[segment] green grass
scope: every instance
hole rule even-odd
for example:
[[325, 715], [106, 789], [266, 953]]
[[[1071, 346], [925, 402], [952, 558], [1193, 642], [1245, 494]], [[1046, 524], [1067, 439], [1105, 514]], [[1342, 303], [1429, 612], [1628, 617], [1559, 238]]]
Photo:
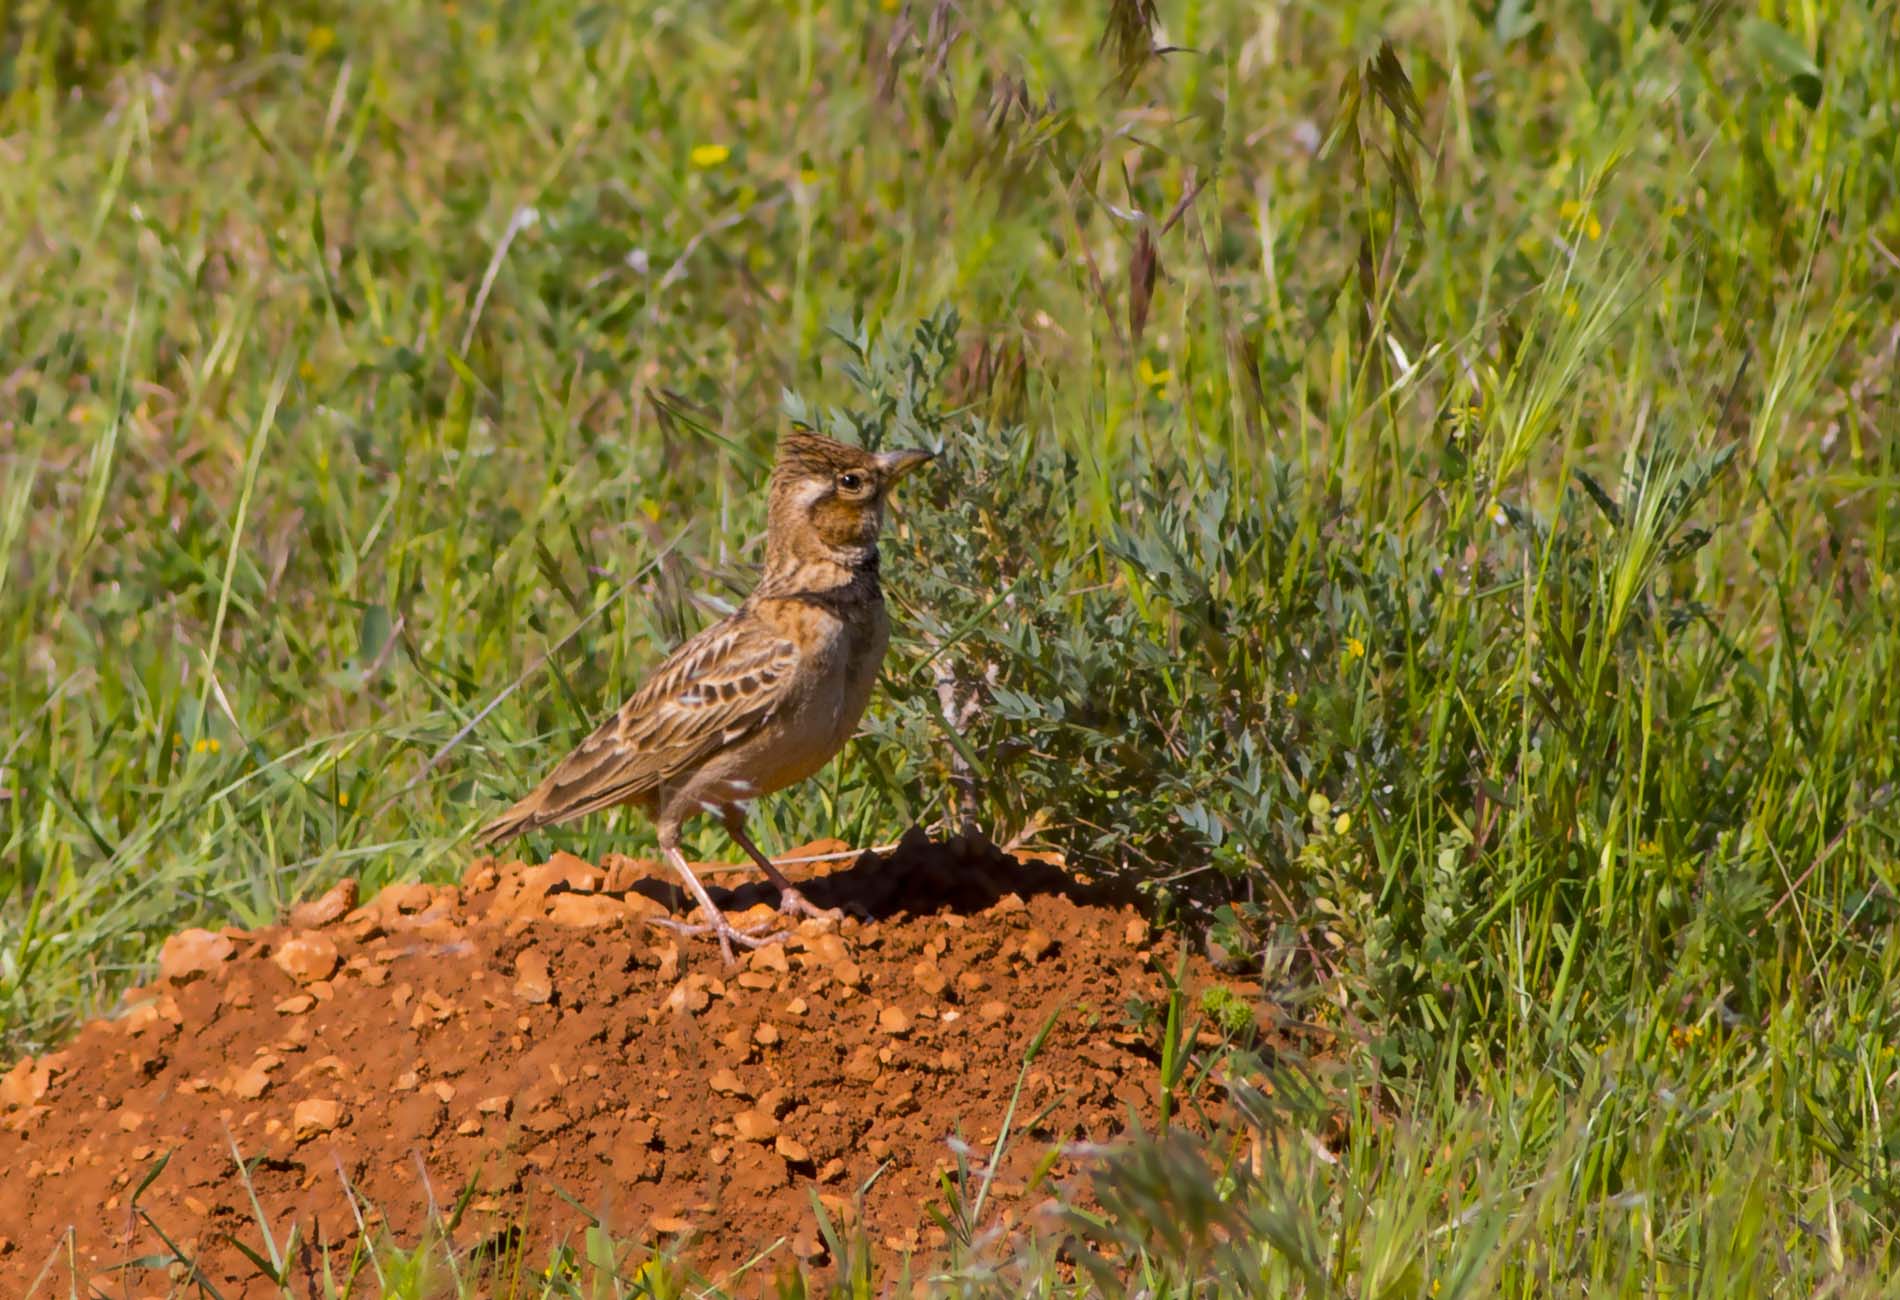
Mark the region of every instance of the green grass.
[[[1348, 1113], [1342, 1150], [1320, 1156], [1313, 1113], [1275, 1101], [1259, 1174], [1160, 1144], [1116, 1166], [1091, 1241], [1162, 1294], [1881, 1295], [1896, 1266], [1896, 723], [1900, 710], [1900, 413], [1893, 384], [1900, 271], [1900, 39], [1890, 4], [1261, 4], [1172, 0], [1155, 38], [1184, 49], [1122, 68], [1116, 40], [1142, 6], [852, 3], [266, 5], [90, 1], [9, 6], [0, 42], [0, 1042], [34, 1051], [138, 977], [164, 933], [189, 922], [257, 923], [330, 880], [456, 875], [468, 829], [750, 577], [761, 519], [757, 487], [784, 414], [946, 445], [946, 462], [908, 500], [887, 566], [901, 624], [877, 718], [841, 763], [759, 819], [768, 848], [824, 832], [863, 842], [972, 815], [999, 839], [1039, 838], [1152, 887], [1160, 907], [1259, 957], [1277, 1006], [1335, 1036], [1321, 1084]], [[964, 1262], [973, 1289], [1063, 1289], [1037, 1253]], [[587, 854], [648, 836], [636, 819], [552, 839]]]

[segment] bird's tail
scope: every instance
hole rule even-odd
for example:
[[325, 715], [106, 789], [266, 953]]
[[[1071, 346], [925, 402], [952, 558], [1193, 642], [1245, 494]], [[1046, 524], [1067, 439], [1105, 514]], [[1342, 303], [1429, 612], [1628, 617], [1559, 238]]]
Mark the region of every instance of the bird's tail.
[[543, 805], [542, 792], [538, 790], [516, 803], [505, 812], [482, 828], [474, 837], [474, 845], [479, 848], [487, 848], [503, 841], [509, 840], [560, 819], [547, 815]]
[[616, 760], [618, 753], [584, 745], [550, 772], [537, 787], [476, 833], [475, 845], [485, 847], [541, 827], [562, 824], [639, 796], [644, 787], [625, 779]]

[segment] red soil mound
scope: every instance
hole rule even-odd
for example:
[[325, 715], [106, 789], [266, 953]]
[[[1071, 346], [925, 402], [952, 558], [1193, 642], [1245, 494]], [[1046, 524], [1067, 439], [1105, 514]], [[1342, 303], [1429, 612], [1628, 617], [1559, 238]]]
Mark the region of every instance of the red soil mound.
[[[66, 1294], [125, 1261], [170, 1253], [161, 1230], [227, 1298], [268, 1290], [232, 1239], [262, 1251], [252, 1189], [280, 1245], [296, 1225], [309, 1268], [322, 1245], [343, 1260], [365, 1224], [410, 1244], [469, 1191], [456, 1242], [506, 1241], [524, 1223], [540, 1234], [574, 1231], [584, 1221], [557, 1189], [623, 1233], [657, 1242], [688, 1233], [687, 1256], [715, 1275], [780, 1242], [767, 1272], [791, 1256], [824, 1262], [810, 1197], [892, 1248], [928, 1250], [942, 1241], [927, 1214], [958, 1135], [986, 1155], [1022, 1073], [1025, 1048], [1049, 1020], [1055, 1025], [1026, 1075], [1011, 1142], [992, 1191], [1007, 1226], [1077, 1168], [1066, 1155], [1038, 1175], [1051, 1144], [1116, 1137], [1132, 1115], [1152, 1125], [1156, 1095], [1151, 1037], [1125, 1031], [1125, 1003], [1165, 997], [1162, 975], [1176, 960], [1132, 908], [1104, 901], [1051, 865], [914, 836], [890, 856], [866, 854], [828, 875], [808, 875], [808, 897], [854, 914], [842, 923], [813, 922], [728, 970], [713, 943], [638, 924], [640, 916], [685, 911], [679, 892], [653, 864], [611, 857], [603, 870], [562, 854], [542, 867], [476, 862], [460, 886], [393, 885], [360, 909], [349, 886], [297, 910], [289, 927], [174, 936], [152, 984], [129, 995], [122, 1015], [88, 1025], [64, 1049], [16, 1064], [0, 1083], [0, 1295]], [[183, 1279], [179, 1268], [98, 1278], [109, 1295], [163, 1293]], [[770, 920], [768, 890], [756, 884], [716, 896], [746, 924]], [[544, 1260], [545, 1241], [515, 1243]]]

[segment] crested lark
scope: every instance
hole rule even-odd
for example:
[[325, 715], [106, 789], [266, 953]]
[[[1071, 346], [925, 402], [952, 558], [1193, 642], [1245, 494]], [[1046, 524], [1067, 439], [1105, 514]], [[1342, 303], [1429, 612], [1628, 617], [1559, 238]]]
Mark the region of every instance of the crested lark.
[[909, 449], [875, 454], [810, 433], [796, 431], [781, 438], [770, 484], [765, 568], [761, 581], [735, 613], [680, 645], [633, 696], [526, 796], [480, 832], [476, 843], [486, 845], [619, 804], [636, 804], [655, 822], [661, 851], [705, 915], [705, 925], [674, 927], [688, 933], [715, 933], [730, 964], [733, 942], [754, 948], [777, 936], [732, 927], [695, 876], [678, 847], [682, 822], [698, 812], [720, 813], [729, 834], [781, 891], [781, 912], [823, 916], [753, 843], [743, 827], [746, 802], [810, 777], [841, 749], [864, 712], [887, 645], [890, 630], [879, 583], [877, 542], [886, 497], [896, 482], [933, 456]]

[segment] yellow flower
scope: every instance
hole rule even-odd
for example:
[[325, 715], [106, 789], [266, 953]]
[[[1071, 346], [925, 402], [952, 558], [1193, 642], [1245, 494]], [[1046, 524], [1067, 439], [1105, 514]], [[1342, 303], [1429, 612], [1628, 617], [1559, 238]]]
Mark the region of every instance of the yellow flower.
[[338, 802], [340, 806], [347, 807], [350, 801], [349, 791], [345, 790], [339, 793], [338, 798]]
[[1592, 241], [1600, 239], [1602, 232], [1601, 222], [1591, 210], [1578, 200], [1570, 199], [1564, 201], [1560, 208], [1560, 217], [1566, 223], [1579, 224], [1587, 238]]
[[220, 742], [215, 738], [201, 738], [194, 742], [193, 753], [202, 753], [209, 752], [214, 754], [220, 751]]
[[320, 25], [311, 29], [307, 38], [307, 50], [312, 55], [321, 55], [335, 44], [336, 37], [333, 29], [328, 26]]
[[1477, 423], [1483, 417], [1483, 407], [1481, 401], [1475, 399], [1461, 405], [1450, 408], [1443, 417], [1445, 422], [1451, 426], [1451, 436], [1455, 439], [1461, 439], [1469, 427]]
[[1366, 650], [1364, 642], [1356, 636], [1349, 636], [1345, 643], [1345, 656], [1348, 661], [1353, 661], [1364, 657]]
[[813, 168], [802, 168], [798, 174], [798, 179], [801, 184], [809, 187], [816, 184], [819, 178], [819, 172]]
[[1141, 382], [1158, 393], [1162, 392], [1173, 379], [1171, 368], [1157, 370], [1145, 356], [1138, 363], [1137, 372]]
[[1333, 828], [1335, 834], [1343, 836], [1350, 831], [1352, 824], [1351, 814], [1342, 812], [1335, 820]]
[[689, 154], [689, 159], [693, 166], [703, 169], [719, 166], [730, 158], [730, 150], [727, 146], [719, 144], [703, 144], [694, 147]]
[[313, 364], [306, 359], [299, 366], [299, 375], [306, 383], [315, 379], [317, 371]]

